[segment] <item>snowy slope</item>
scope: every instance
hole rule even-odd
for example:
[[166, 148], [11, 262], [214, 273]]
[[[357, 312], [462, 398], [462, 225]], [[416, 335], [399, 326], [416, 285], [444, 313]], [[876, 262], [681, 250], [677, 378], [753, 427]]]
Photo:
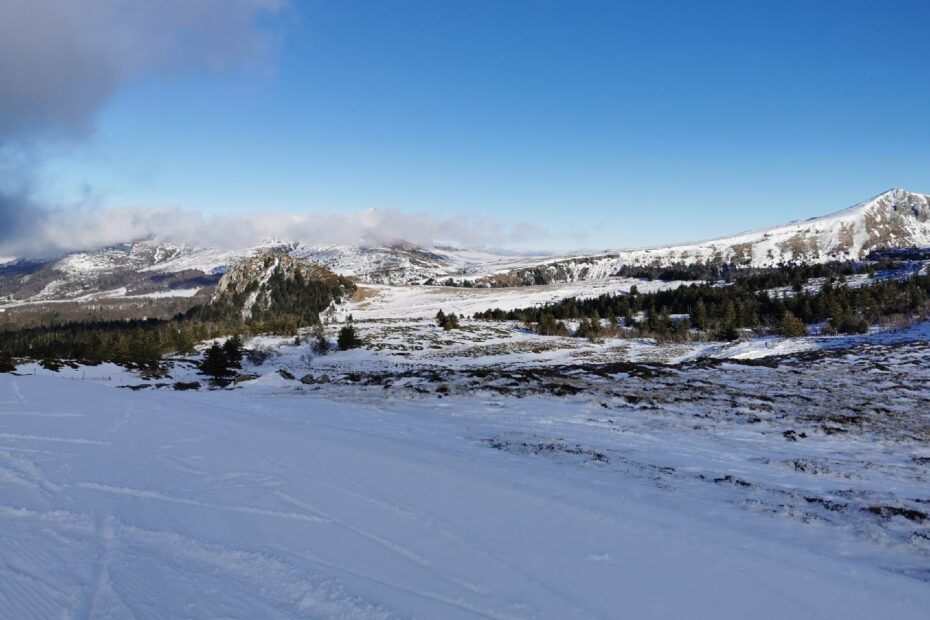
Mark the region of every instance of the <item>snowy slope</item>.
[[930, 246], [930, 196], [894, 189], [847, 209], [825, 216], [713, 240], [669, 246], [564, 257], [549, 261], [541, 266], [556, 281], [603, 278], [615, 273], [623, 266], [666, 266], [676, 264], [732, 264], [749, 267], [767, 267], [789, 262], [817, 263], [838, 260], [857, 260], [865, 257], [869, 252], [880, 249]]
[[737, 435], [719, 443], [697, 435], [667, 433], [652, 422], [638, 433], [612, 432], [588, 421], [604, 414], [597, 403], [535, 399], [414, 401], [378, 398], [348, 402], [293, 392], [272, 381], [226, 392], [131, 392], [95, 382], [0, 374], [0, 617], [9, 618], [435, 618], [555, 619], [670, 618], [926, 618], [930, 595], [926, 582], [879, 566], [885, 561], [840, 530], [758, 515], [720, 500], [737, 486], [713, 485], [713, 493], [657, 487], [647, 467], [639, 475], [621, 458], [620, 469], [567, 454], [562, 460], [491, 448], [488, 438], [549, 438], [660, 462], [666, 456], [700, 469], [722, 454], [758, 451]]

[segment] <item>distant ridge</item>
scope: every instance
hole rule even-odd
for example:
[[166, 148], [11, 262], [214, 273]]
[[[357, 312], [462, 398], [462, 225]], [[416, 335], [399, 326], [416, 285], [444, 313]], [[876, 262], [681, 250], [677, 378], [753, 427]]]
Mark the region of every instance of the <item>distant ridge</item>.
[[743, 267], [768, 267], [786, 263], [812, 263], [862, 259], [874, 250], [930, 246], [930, 196], [893, 188], [852, 207], [823, 216], [711, 240], [640, 249], [566, 255], [534, 256], [506, 255], [441, 246], [423, 247], [403, 242], [383, 246], [311, 245], [275, 240], [256, 246], [231, 250], [177, 243], [167, 239], [149, 239], [91, 251], [75, 252], [47, 262], [4, 257], [0, 263], [0, 308], [25, 304], [124, 298], [188, 296], [216, 285], [223, 274], [238, 262], [273, 251], [299, 258], [362, 283], [399, 285], [410, 284], [447, 284], [483, 286], [521, 285], [608, 278], [625, 266], [664, 267], [679, 264], [710, 264]]

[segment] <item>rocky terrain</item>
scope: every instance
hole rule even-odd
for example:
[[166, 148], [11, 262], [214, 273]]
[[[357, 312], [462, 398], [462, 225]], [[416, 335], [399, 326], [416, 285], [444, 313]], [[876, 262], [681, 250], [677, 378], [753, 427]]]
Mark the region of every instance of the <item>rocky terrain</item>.
[[[294, 312], [301, 303], [300, 297], [307, 295], [312, 287], [317, 287], [326, 292], [325, 303], [319, 302], [324, 308], [329, 305], [331, 297], [337, 302], [348, 298], [355, 292], [356, 286], [349, 280], [325, 268], [281, 251], [272, 251], [241, 261], [224, 274], [216, 287], [209, 303], [211, 307], [229, 305], [247, 321], [261, 314]], [[314, 316], [319, 310], [314, 308]]]

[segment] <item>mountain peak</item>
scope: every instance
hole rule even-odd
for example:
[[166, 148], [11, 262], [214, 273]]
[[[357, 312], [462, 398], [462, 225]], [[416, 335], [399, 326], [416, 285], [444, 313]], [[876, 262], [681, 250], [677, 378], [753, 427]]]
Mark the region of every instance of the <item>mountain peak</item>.
[[921, 223], [930, 222], [930, 196], [911, 192], [901, 188], [895, 188], [885, 192], [868, 202], [866, 206], [877, 208], [881, 212], [886, 212], [886, 216], [892, 218], [896, 217], [903, 218], [897, 225], [907, 227], [909, 218]]

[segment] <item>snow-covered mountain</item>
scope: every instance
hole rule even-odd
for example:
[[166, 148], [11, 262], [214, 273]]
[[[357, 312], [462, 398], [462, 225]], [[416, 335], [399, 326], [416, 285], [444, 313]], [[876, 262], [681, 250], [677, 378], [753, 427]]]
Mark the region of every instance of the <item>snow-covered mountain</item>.
[[0, 265], [0, 307], [62, 301], [93, 301], [112, 298], [147, 298], [191, 295], [196, 291], [214, 286], [231, 266], [270, 251], [285, 253], [362, 282], [392, 284], [420, 283], [473, 271], [484, 273], [515, 268], [525, 264], [527, 259], [442, 246], [427, 249], [404, 243], [377, 247], [363, 247], [343, 245], [307, 245], [274, 241], [243, 249], [223, 249], [176, 243], [165, 239], [149, 239], [91, 251], [75, 252], [54, 260], [8, 259]]
[[556, 258], [528, 268], [515, 270], [507, 275], [522, 283], [545, 281], [563, 282], [607, 277], [625, 266], [647, 266], [664, 267], [676, 264], [702, 264], [733, 265], [743, 267], [769, 267], [785, 263], [816, 263], [862, 259], [875, 250], [930, 246], [930, 196], [899, 189], [893, 189], [847, 209], [824, 216], [712, 240], [661, 247], [618, 251]]
[[820, 262], [864, 258], [870, 251], [889, 248], [930, 246], [930, 196], [894, 189], [847, 209], [825, 216], [712, 240], [661, 247], [576, 255], [514, 256], [439, 246], [425, 248], [403, 243], [376, 247], [337, 245], [307, 245], [277, 241], [243, 249], [222, 249], [177, 243], [164, 239], [149, 239], [92, 251], [77, 252], [49, 261], [8, 258], [0, 260], [0, 306], [71, 300], [188, 296], [215, 285], [231, 265], [271, 250], [281, 251], [362, 282], [385, 284], [440, 284], [450, 282], [480, 286], [499, 286], [578, 281], [610, 277], [624, 266], [661, 266], [702, 263], [763, 267], [789, 262]]

